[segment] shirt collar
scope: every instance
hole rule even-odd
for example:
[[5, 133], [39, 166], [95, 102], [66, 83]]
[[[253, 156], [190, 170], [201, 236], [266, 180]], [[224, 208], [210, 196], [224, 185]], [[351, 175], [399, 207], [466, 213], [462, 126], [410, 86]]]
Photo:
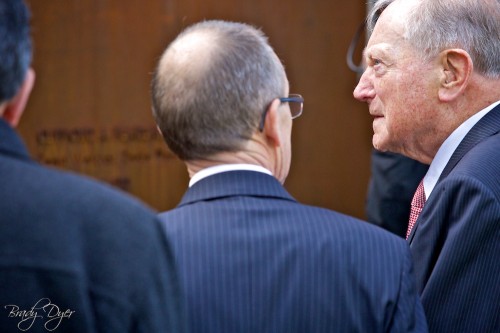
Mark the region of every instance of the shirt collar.
[[427, 199], [435, 187], [440, 176], [454, 152], [460, 143], [476, 123], [495, 107], [500, 104], [500, 101], [498, 101], [475, 114], [463, 123], [456, 129], [452, 133], [444, 142], [439, 149], [436, 155], [432, 161], [428, 171], [424, 178], [424, 190], [426, 198]]
[[194, 184], [202, 179], [210, 176], [216, 174], [229, 171], [234, 171], [238, 170], [251, 171], [261, 172], [272, 176], [272, 172], [263, 167], [258, 165], [248, 164], [225, 164], [221, 165], [218, 165], [206, 168], [201, 170], [192, 176], [189, 183], [189, 187], [193, 186]]

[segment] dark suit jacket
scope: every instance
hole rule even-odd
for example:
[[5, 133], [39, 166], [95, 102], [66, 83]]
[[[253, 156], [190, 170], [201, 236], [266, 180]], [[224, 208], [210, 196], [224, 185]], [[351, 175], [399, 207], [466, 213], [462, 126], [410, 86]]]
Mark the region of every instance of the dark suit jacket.
[[353, 332], [426, 332], [426, 325], [420, 302], [416, 294], [408, 246], [405, 241], [377, 227], [329, 210], [298, 204], [274, 177], [262, 173], [249, 171], [232, 171], [217, 174], [201, 180], [189, 189], [176, 209], [160, 215], [165, 230], [172, 242], [179, 270], [192, 332], [234, 333]]
[[374, 149], [371, 156], [371, 174], [366, 203], [366, 212], [368, 222], [375, 224], [400, 236], [405, 238], [407, 230], [410, 213], [411, 201], [420, 181], [424, 178], [429, 166], [399, 154], [387, 152], [381, 152]]
[[29, 159], [23, 144], [13, 130], [4, 121], [0, 121], [0, 332], [47, 332], [51, 329], [58, 333], [127, 332], [177, 332], [181, 330], [180, 309], [178, 302], [178, 281], [172, 267], [173, 257], [154, 213], [138, 202], [107, 187], [77, 176], [43, 167]]
[[478, 122], [466, 136], [452, 156], [437, 184], [426, 203], [409, 240], [414, 259], [418, 286], [429, 323], [429, 327], [432, 332], [500, 332], [500, 106], [497, 106]]

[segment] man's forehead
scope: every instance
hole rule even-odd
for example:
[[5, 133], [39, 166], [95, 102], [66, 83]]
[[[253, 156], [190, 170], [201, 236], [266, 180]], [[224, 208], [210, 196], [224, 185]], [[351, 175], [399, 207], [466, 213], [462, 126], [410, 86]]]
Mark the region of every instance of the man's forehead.
[[407, 43], [405, 36], [405, 19], [406, 15], [393, 9], [398, 9], [398, 4], [396, 3], [396, 7], [392, 7], [395, 3], [393, 3], [383, 12], [376, 24], [364, 52], [366, 56], [372, 54], [373, 52], [391, 54], [397, 51], [401, 47]]
[[385, 8], [380, 15], [375, 25], [374, 30], [376, 30], [378, 23], [385, 23], [386, 25], [395, 26], [395, 25], [404, 26], [407, 20], [408, 16], [414, 7], [418, 4], [419, 0], [395, 0]]

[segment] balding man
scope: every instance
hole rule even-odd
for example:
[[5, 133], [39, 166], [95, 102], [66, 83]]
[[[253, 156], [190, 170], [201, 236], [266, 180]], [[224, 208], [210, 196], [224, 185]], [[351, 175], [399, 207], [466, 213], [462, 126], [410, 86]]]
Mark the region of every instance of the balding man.
[[44, 167], [32, 160], [15, 129], [20, 120], [34, 84], [35, 74], [30, 66], [32, 53], [28, 9], [22, 0], [0, 0], [0, 332], [60, 333], [132, 333], [185, 332], [184, 318], [180, 311], [178, 281], [168, 240], [164, 236], [155, 213], [138, 201], [111, 188], [80, 176]]
[[189, 187], [178, 207], [160, 215], [165, 231], [173, 243], [174, 252], [193, 332], [229, 333], [358, 332], [426, 332], [426, 325], [420, 302], [416, 294], [408, 247], [404, 240], [374, 226], [329, 210], [299, 204], [282, 186], [290, 168], [292, 119], [301, 115], [303, 98], [289, 93], [289, 85], [283, 66], [261, 32], [245, 24], [217, 21], [207, 21], [190, 26], [170, 44], [161, 58], [153, 80], [153, 98], [155, 118], [168, 146], [186, 165], [191, 178]]

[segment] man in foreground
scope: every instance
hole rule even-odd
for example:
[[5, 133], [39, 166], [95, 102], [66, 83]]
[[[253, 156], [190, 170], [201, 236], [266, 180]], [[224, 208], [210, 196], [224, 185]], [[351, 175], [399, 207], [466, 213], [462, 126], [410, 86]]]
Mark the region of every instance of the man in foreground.
[[109, 332], [184, 332], [180, 311], [177, 276], [173, 268], [171, 252], [154, 213], [135, 200], [88, 179], [43, 167], [31, 160], [21, 140], [13, 128], [18, 124], [34, 82], [34, 71], [30, 68], [31, 50], [27, 7], [19, 0], [0, 0], [0, 246], [0, 332], [69, 332], [74, 333]]

